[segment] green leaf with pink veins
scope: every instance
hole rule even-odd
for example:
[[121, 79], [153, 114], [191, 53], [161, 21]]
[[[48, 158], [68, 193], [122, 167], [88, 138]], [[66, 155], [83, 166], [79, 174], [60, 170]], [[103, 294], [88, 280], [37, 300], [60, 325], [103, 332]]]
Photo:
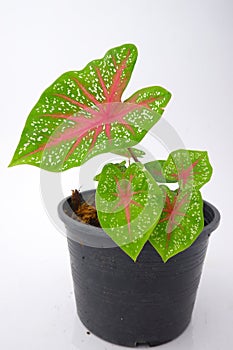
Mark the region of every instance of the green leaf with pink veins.
[[121, 97], [130, 79], [137, 57], [137, 48], [132, 44], [126, 44], [109, 50], [103, 58], [92, 61], [82, 70], [68, 72], [59, 77], [51, 86], [46, 89], [29, 115], [18, 145], [10, 165], [29, 164], [51, 171], [62, 171], [82, 164], [92, 157], [101, 153], [109, 152], [134, 146], [143, 138], [150, 129], [161, 117], [163, 109], [170, 99], [171, 95], [167, 90], [156, 87], [147, 88], [140, 91], [123, 103]]
[[164, 183], [169, 183], [178, 182], [181, 189], [193, 188], [200, 189], [203, 185], [209, 181], [212, 175], [212, 168], [206, 151], [201, 151], [180, 149], [175, 151], [171, 152], [166, 161], [162, 160], [158, 160], [149, 162], [145, 164], [146, 169], [150, 172], [157, 182]]
[[178, 182], [181, 189], [199, 189], [205, 184], [209, 181], [212, 175], [212, 167], [209, 160], [208, 154], [206, 151], [192, 150], [179, 149], [170, 153], [168, 159], [164, 162], [163, 167], [163, 171], [164, 175], [168, 182], [174, 180]]
[[105, 231], [119, 247], [135, 261], [146, 242], [147, 242], [152, 231], [159, 219], [163, 208], [163, 197], [160, 188], [149, 173], [141, 163], [134, 163], [122, 172], [118, 166], [114, 164], [109, 164], [105, 165], [100, 176], [96, 194], [96, 205], [98, 216], [101, 226]]
[[204, 226], [203, 209], [203, 201], [199, 190], [196, 189], [192, 191], [188, 190], [178, 191], [172, 191], [166, 186], [162, 185], [161, 188], [163, 192], [165, 204], [159, 221], [152, 233], [150, 237], [150, 242], [152, 245], [160, 255], [163, 261], [165, 262], [172, 257], [188, 248], [197, 238], [202, 231]]

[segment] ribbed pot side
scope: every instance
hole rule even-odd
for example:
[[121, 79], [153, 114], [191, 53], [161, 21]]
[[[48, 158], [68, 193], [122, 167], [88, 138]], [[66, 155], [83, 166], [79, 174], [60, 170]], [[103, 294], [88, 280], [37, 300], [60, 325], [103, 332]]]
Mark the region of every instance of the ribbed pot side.
[[[65, 198], [59, 205], [58, 211], [60, 217], [66, 226], [77, 310], [79, 316], [84, 325], [94, 334], [112, 343], [132, 347], [143, 344], [154, 346], [170, 341], [182, 333], [189, 324], [191, 317], [208, 244], [210, 234], [218, 225], [220, 218], [218, 210], [208, 202], [204, 202], [205, 228], [192, 246], [170, 259], [167, 263], [163, 263], [160, 256], [149, 243], [146, 243], [135, 264], [119, 247], [113, 245], [109, 237], [101, 230], [88, 225], [82, 224], [72, 219], [64, 212], [64, 207], [69, 204]], [[109, 239], [111, 248], [94, 247], [86, 244], [87, 240], [93, 235], [98, 238], [98, 233], [105, 247]], [[94, 191], [88, 191], [84, 194], [89, 194]]]

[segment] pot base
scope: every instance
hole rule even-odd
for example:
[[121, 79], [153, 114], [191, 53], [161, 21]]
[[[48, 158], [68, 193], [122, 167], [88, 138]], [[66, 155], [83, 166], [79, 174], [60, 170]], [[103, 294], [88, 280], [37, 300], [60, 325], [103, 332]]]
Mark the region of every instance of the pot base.
[[152, 246], [147, 242], [135, 264], [120, 248], [110, 248], [104, 249], [85, 246], [68, 239], [78, 315], [83, 323], [92, 333], [109, 342], [134, 348], [137, 344], [159, 345], [172, 340], [181, 334], [189, 324], [191, 317], [208, 242], [207, 237], [188, 250], [171, 259], [165, 265]]
[[[117, 338], [113, 338], [109, 336], [111, 335], [101, 334], [103, 333], [99, 334], [97, 330], [92, 330], [90, 329], [90, 325], [86, 324], [84, 320], [82, 320], [82, 316], [78, 313], [79, 318], [85, 327], [93, 334], [99, 338], [112, 344], [115, 344], [119, 346], [132, 347], [132, 348], [139, 347], [152, 347], [162, 345], [167, 343], [179, 337], [188, 327], [190, 323], [191, 319], [189, 319], [187, 323], [184, 327], [185, 328], [181, 329], [179, 333], [177, 331], [176, 335], [170, 338], [165, 337], [165, 339], [159, 339], [151, 338], [151, 340], [143, 340], [140, 338], [129, 339], [128, 337], [127, 341], [124, 334], [122, 338], [119, 334]], [[156, 335], [156, 331], [155, 329], [155, 333]]]

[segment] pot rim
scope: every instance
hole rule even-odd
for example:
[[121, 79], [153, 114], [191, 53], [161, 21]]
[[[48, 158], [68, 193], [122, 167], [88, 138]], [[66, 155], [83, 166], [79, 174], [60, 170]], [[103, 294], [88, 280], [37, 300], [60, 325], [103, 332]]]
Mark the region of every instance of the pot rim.
[[[57, 209], [59, 218], [61, 219], [67, 228], [73, 232], [77, 232], [81, 230], [84, 234], [90, 237], [94, 237], [100, 239], [108, 240], [113, 243], [112, 239], [107, 235], [103, 229], [98, 227], [80, 222], [75, 220], [65, 213], [65, 206], [70, 206], [68, 201], [72, 196], [68, 196], [62, 200], [58, 205]], [[209, 237], [212, 232], [219, 226], [220, 218], [220, 213], [216, 207], [207, 201], [203, 200], [204, 206], [205, 221], [205, 225], [202, 232], [206, 232]], [[84, 198], [89, 197], [91, 193], [96, 190], [91, 190], [83, 191], [82, 194]]]

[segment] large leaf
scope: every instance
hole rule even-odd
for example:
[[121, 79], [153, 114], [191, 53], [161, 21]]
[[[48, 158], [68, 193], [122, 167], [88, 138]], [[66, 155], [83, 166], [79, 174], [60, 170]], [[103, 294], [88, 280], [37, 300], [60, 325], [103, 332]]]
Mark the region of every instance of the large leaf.
[[167, 181], [168, 182], [177, 181], [181, 189], [195, 188], [199, 189], [206, 183], [210, 180], [212, 173], [212, 168], [209, 161], [208, 154], [206, 151], [198, 151], [181, 149], [172, 152], [169, 156], [167, 160], [163, 165], [163, 173]]
[[[129, 103], [121, 103], [121, 96], [130, 79], [137, 57], [137, 48], [131, 44], [127, 44], [109, 50], [103, 58], [91, 62], [82, 70], [65, 73], [54, 82], [41, 96], [39, 100], [29, 115], [18, 146], [11, 162], [10, 166], [21, 164], [31, 164], [52, 171], [62, 171], [82, 164], [92, 157], [100, 153], [107, 152], [130, 147], [138, 143], [152, 126], [158, 121], [162, 113], [162, 108], [154, 108], [154, 102], [146, 104], [136, 99], [129, 99]], [[167, 96], [171, 95], [166, 91]]]
[[99, 181], [96, 193], [96, 205], [99, 219], [101, 226], [119, 247], [135, 261], [159, 219], [163, 206], [163, 197], [160, 189], [150, 174], [146, 170], [142, 164], [134, 163], [128, 167], [126, 171], [122, 172], [117, 165], [111, 164], [106, 165], [103, 169]]
[[158, 223], [150, 237], [150, 242], [160, 255], [165, 263], [170, 258], [180, 252], [188, 248], [196, 239], [201, 232], [204, 226], [203, 209], [203, 201], [199, 190], [190, 191], [188, 190], [180, 191], [171, 191], [167, 186], [161, 186], [165, 199], [165, 203], [161, 217]]

